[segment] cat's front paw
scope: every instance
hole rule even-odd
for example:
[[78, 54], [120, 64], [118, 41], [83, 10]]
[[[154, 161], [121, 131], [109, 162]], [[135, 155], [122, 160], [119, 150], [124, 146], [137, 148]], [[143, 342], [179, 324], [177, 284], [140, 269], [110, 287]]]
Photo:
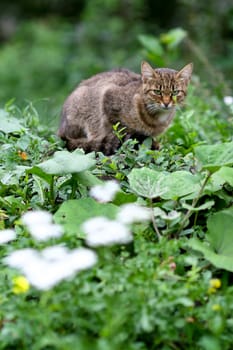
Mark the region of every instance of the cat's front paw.
[[154, 150], [160, 150], [161, 149], [161, 145], [158, 141], [154, 140], [152, 140], [152, 142], [151, 149]]

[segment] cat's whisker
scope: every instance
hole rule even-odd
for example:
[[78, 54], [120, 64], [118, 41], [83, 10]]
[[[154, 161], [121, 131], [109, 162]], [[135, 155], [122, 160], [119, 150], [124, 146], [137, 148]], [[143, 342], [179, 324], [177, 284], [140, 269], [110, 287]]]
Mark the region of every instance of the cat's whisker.
[[151, 114], [154, 114], [158, 112], [158, 110], [162, 110], [161, 109], [160, 105], [153, 103], [149, 104], [147, 104], [146, 107], [147, 111]]

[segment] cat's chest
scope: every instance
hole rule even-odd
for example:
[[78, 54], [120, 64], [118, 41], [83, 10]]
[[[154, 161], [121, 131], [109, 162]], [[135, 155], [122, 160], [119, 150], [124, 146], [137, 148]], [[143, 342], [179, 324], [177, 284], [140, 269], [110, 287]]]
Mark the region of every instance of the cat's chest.
[[169, 123], [171, 120], [174, 114], [174, 111], [172, 110], [167, 110], [169, 111], [165, 111], [158, 114], [156, 118], [156, 121], [161, 124], [165, 124], [165, 125]]

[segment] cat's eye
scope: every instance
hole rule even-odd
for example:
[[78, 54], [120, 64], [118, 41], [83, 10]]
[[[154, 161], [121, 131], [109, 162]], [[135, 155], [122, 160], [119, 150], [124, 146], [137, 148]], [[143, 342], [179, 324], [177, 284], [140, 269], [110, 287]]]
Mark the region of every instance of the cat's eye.
[[173, 90], [172, 93], [173, 96], [177, 96], [179, 94], [179, 90]]
[[154, 89], [156, 90], [152, 90], [154, 94], [159, 95], [161, 95], [161, 90], [159, 89]]

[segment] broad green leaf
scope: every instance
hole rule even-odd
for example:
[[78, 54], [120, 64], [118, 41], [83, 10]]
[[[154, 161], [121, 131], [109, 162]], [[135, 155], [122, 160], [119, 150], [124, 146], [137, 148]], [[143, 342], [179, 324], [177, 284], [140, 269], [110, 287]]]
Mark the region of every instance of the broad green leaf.
[[88, 170], [80, 172], [74, 175], [77, 180], [79, 184], [80, 183], [85, 186], [90, 187], [103, 184], [103, 181], [98, 178], [98, 177], [93, 174]]
[[191, 248], [200, 252], [204, 255], [205, 259], [212, 263], [212, 264], [218, 268], [227, 270], [233, 272], [233, 257], [223, 255], [215, 253], [210, 245], [209, 246], [206, 242], [204, 243], [199, 240], [195, 238], [189, 240], [188, 244]]
[[231, 186], [233, 187], [233, 168], [227, 167], [221, 167], [218, 171], [213, 174], [211, 180], [212, 178], [213, 183], [218, 183], [221, 187], [224, 183], [228, 183]]
[[233, 260], [233, 207], [221, 211], [214, 214], [208, 218], [207, 222], [207, 226], [209, 234], [209, 239], [215, 251], [219, 254], [232, 257]]
[[176, 199], [198, 191], [200, 187], [200, 178], [198, 175], [194, 175], [190, 173], [187, 171], [175, 171], [177, 172], [170, 173], [165, 175], [161, 181], [162, 187], [162, 188], [166, 188], [166, 191], [160, 196], [164, 199], [172, 199], [176, 200]]
[[139, 195], [148, 198], [153, 198], [160, 197], [164, 199], [176, 199], [197, 191], [200, 187], [200, 180], [199, 176], [192, 174], [186, 171], [177, 171], [172, 173], [168, 173], [160, 172], [150, 169], [144, 167], [144, 168], [132, 170], [128, 177], [130, 186], [133, 191]]
[[207, 222], [208, 232], [208, 237], [207, 235], [208, 242], [202, 242], [196, 239], [191, 239], [188, 244], [190, 247], [203, 253], [206, 259], [212, 263], [216, 267], [228, 270], [233, 272], [233, 207], [229, 208], [216, 213], [209, 217]]
[[94, 153], [86, 154], [82, 153], [80, 150], [76, 150], [72, 153], [65, 150], [63, 151], [59, 151], [54, 154], [52, 158], [41, 163], [36, 166], [47, 174], [56, 175], [62, 175], [81, 172], [89, 169], [95, 165]]
[[54, 217], [55, 222], [62, 225], [64, 227], [65, 231], [68, 235], [73, 236], [80, 238], [84, 238], [85, 236], [81, 229], [83, 222], [93, 217], [100, 216], [104, 216], [114, 220], [116, 214], [119, 208], [111, 203], [97, 203], [94, 199], [90, 198], [83, 198], [81, 199], [73, 200], [69, 200], [63, 203], [55, 214]]
[[206, 145], [196, 146], [194, 150], [195, 150], [195, 155], [203, 169], [207, 169], [212, 172], [213, 172], [217, 171], [220, 167], [225, 166], [232, 166], [233, 164], [233, 142], [227, 142], [229, 143], [225, 143], [213, 145]]
[[128, 177], [130, 186], [133, 191], [137, 194], [141, 196], [149, 198], [153, 198], [160, 197], [165, 191], [165, 189], [161, 187], [161, 180], [163, 177], [163, 173], [144, 167], [143, 168], [137, 169], [133, 169], [129, 175]]
[[1, 131], [7, 134], [8, 133], [18, 133], [25, 129], [26, 128], [22, 125], [22, 121], [11, 116], [4, 110], [2, 109], [0, 109], [0, 121], [1, 119], [0, 126], [0, 131]]

